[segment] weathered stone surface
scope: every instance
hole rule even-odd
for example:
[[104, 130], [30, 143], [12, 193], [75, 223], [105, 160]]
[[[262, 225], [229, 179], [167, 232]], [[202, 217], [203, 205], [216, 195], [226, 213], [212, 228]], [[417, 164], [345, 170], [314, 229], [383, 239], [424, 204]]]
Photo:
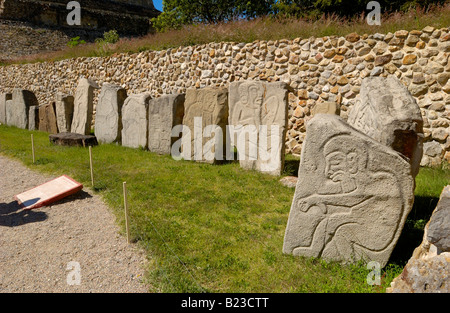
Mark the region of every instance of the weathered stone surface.
[[55, 134], [59, 132], [58, 131], [56, 116], [56, 107], [55, 103], [51, 103], [49, 104], [40, 106], [39, 109], [39, 130], [42, 131], [47, 132], [51, 134]]
[[383, 268], [388, 260], [401, 232], [407, 216], [411, 209], [414, 197], [414, 181], [410, 172], [410, 165], [398, 153], [351, 127], [340, 117], [327, 114], [318, 114], [311, 119], [307, 126], [307, 134], [302, 150], [298, 180], [286, 230], [283, 249], [283, 253], [309, 257], [320, 257], [324, 259], [348, 262], [356, 262], [360, 260], [379, 262]]
[[172, 130], [174, 126], [183, 124], [184, 110], [185, 94], [173, 94], [171, 95], [167, 95], [154, 99], [150, 100], [149, 105], [149, 119], [148, 117], [149, 124], [148, 147], [149, 151], [161, 154], [171, 154], [171, 148], [173, 143], [181, 137], [172, 137]]
[[12, 105], [13, 107], [13, 103], [12, 98], [11, 100], [7, 100], [5, 101], [5, 105], [6, 117], [7, 125], [9, 125], [11, 124], [7, 121], [12, 119], [13, 110]]
[[226, 147], [226, 126], [228, 122], [228, 90], [225, 88], [218, 88], [209, 87], [200, 89], [188, 89], [186, 93], [185, 106], [185, 114], [183, 119], [183, 123], [190, 131], [191, 141], [190, 154], [185, 149], [183, 152], [183, 158], [206, 163], [214, 163], [225, 159]]
[[98, 88], [98, 85], [93, 81], [91, 79], [81, 78], [78, 83], [75, 93], [74, 102], [74, 111], [72, 123], [71, 128], [71, 132], [85, 135], [89, 135], [91, 131], [92, 118], [93, 114], [93, 99], [94, 95], [93, 93], [95, 88]]
[[330, 114], [339, 115], [340, 113], [340, 107], [338, 103], [329, 101], [325, 101], [327, 102], [317, 102], [314, 107], [312, 111], [313, 115], [318, 114]]
[[12, 97], [12, 102], [6, 106], [7, 114], [7, 121], [8, 125], [13, 126], [24, 129], [28, 129], [28, 122], [29, 108], [32, 106], [38, 105], [38, 101], [36, 97], [33, 92], [17, 88], [13, 90]]
[[55, 108], [56, 112], [57, 123], [59, 132], [63, 133], [71, 131], [71, 126], [73, 118], [74, 108], [74, 96], [68, 95], [62, 93], [58, 93], [56, 96]]
[[449, 227], [450, 223], [449, 219], [450, 213], [450, 186], [446, 186], [443, 190], [438, 204], [424, 230], [423, 242], [415, 249], [412, 256], [403, 270], [402, 274], [397, 277], [392, 281], [391, 286], [386, 291], [390, 293], [450, 293], [450, 231]]
[[416, 101], [411, 95], [406, 88], [397, 78], [391, 76], [387, 78], [379, 77], [369, 77], [363, 80], [361, 85], [360, 96], [350, 113], [348, 119], [349, 124], [364, 133], [381, 143], [391, 148], [409, 158], [413, 176], [416, 176], [420, 167], [420, 163], [423, 153], [423, 146], [422, 142], [423, 134], [423, 121], [419, 107]]
[[39, 130], [39, 121], [40, 123], [39, 116], [39, 106], [31, 106], [29, 109], [29, 121], [28, 130]]
[[280, 175], [283, 169], [284, 161], [285, 140], [287, 124], [288, 93], [287, 84], [278, 82], [274, 83], [268, 83], [253, 81], [242, 81], [230, 83], [229, 92], [229, 106], [230, 114], [229, 118], [230, 132], [232, 145], [237, 147], [238, 154], [241, 167], [245, 169], [252, 169], [273, 175]]
[[58, 134], [53, 134], [49, 136], [49, 139], [52, 144], [63, 146], [76, 146], [83, 147], [94, 146], [98, 145], [98, 143], [96, 137], [91, 135], [84, 135], [73, 133], [60, 133]]
[[148, 109], [151, 98], [150, 94], [146, 93], [142, 93], [140, 94], [133, 94], [128, 96], [125, 101], [122, 108], [122, 122], [123, 126], [122, 133], [122, 145], [126, 147], [137, 148], [147, 148], [148, 142]]
[[102, 87], [96, 108], [95, 125], [95, 134], [99, 142], [104, 143], [120, 142], [122, 129], [122, 107], [127, 96], [126, 90], [120, 86], [107, 83], [104, 83]]
[[439, 202], [430, 219], [430, 222], [428, 226], [427, 240], [434, 245], [441, 251], [450, 252], [450, 184], [443, 189]]
[[5, 125], [7, 124], [6, 117], [6, 101], [12, 99], [12, 94], [8, 93], [4, 93], [0, 94], [0, 123]]

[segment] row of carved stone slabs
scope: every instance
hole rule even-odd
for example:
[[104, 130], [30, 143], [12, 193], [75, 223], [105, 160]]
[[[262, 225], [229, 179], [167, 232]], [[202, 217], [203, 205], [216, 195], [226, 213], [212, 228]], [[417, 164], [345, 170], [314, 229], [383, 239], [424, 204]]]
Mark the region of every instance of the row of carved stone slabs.
[[[182, 125], [188, 128], [192, 139], [190, 150], [183, 146], [183, 158], [210, 163], [214, 163], [228, 157], [215, 152], [219, 149], [226, 153], [227, 138], [222, 137], [221, 146], [216, 146], [212, 149], [214, 153], [212, 158], [194, 155], [195, 149], [194, 130], [196, 126], [196, 119], [201, 118], [201, 126], [203, 130], [209, 125], [216, 125], [221, 129], [223, 137], [227, 135], [226, 125], [254, 125], [258, 131], [260, 125], [266, 125], [270, 138], [267, 149], [271, 152], [269, 161], [258, 158], [251, 159], [248, 149], [239, 151], [242, 168], [253, 169], [275, 175], [280, 175], [283, 167], [284, 155], [284, 139], [287, 125], [288, 87], [285, 83], [271, 83], [251, 81], [239, 81], [231, 84], [229, 88], [210, 87], [199, 89], [190, 89], [184, 94], [167, 95], [152, 99], [149, 93], [133, 94], [128, 95], [125, 89], [119, 86], [107, 83], [103, 83], [98, 99], [95, 115], [95, 134], [99, 142], [104, 143], [118, 142], [125, 146], [135, 148], [143, 147], [160, 154], [172, 154], [172, 145], [182, 137], [173, 136], [172, 131], [176, 125]], [[30, 90], [15, 89], [13, 94], [3, 94], [0, 98], [0, 122], [25, 129], [38, 129], [52, 133], [57, 132], [69, 132], [90, 135], [94, 113], [94, 90], [100, 88], [92, 79], [80, 78], [74, 96], [58, 93], [54, 103], [39, 106], [36, 97]], [[276, 131], [271, 132], [271, 125], [277, 125]], [[202, 138], [203, 146], [210, 138]], [[260, 138], [257, 133], [256, 145]], [[271, 145], [274, 137], [276, 144]], [[246, 148], [250, 143], [244, 143]]]
[[[261, 125], [266, 125], [266, 135], [270, 138], [263, 150], [256, 148], [257, 153], [249, 156], [249, 141], [255, 138], [246, 137], [243, 148], [239, 151], [242, 159], [240, 163], [242, 167], [249, 169], [255, 169], [269, 174], [280, 175], [283, 168], [284, 150], [284, 139], [287, 125], [288, 89], [287, 83], [269, 83], [250, 81], [233, 82], [229, 88], [218, 88], [210, 87], [199, 89], [190, 89], [184, 94], [177, 94], [167, 95], [152, 99], [149, 93], [133, 94], [127, 96], [125, 90], [121, 87], [109, 84], [104, 84], [100, 93], [96, 109], [95, 126], [95, 134], [99, 142], [107, 143], [120, 142], [124, 146], [135, 148], [143, 147], [160, 154], [171, 154], [173, 150], [173, 144], [187, 134], [182, 130], [177, 135], [173, 133], [174, 127], [181, 124], [189, 130], [190, 149], [185, 148], [189, 145], [183, 140], [183, 157], [206, 163], [214, 163], [226, 158], [227, 145], [227, 125], [254, 125], [257, 132], [255, 141], [257, 146], [260, 135], [259, 131]], [[198, 157], [195, 153], [195, 141], [194, 130], [200, 126], [197, 121], [200, 117], [202, 133], [210, 124], [219, 127], [223, 137], [213, 149], [213, 157], [208, 158], [203, 154]], [[270, 155], [266, 155], [264, 159], [258, 157], [261, 151], [270, 151]], [[208, 137], [200, 139], [203, 147], [212, 138]], [[220, 149], [222, 153], [215, 153]]]

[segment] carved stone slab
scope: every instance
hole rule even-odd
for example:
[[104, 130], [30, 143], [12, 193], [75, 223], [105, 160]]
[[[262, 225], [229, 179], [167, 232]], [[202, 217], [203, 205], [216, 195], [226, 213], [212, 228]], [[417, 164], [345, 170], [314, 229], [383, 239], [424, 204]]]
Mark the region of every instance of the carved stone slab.
[[414, 200], [414, 180], [410, 172], [410, 164], [393, 150], [354, 129], [338, 116], [326, 114], [318, 114], [307, 123], [307, 133], [302, 152], [297, 184], [284, 239], [283, 253], [347, 262], [356, 262], [360, 260], [378, 262], [384, 268], [396, 244]]
[[174, 94], [172, 95], [165, 95], [161, 97], [150, 100], [149, 105], [149, 122], [148, 149], [152, 152], [160, 154], [170, 154], [172, 145], [172, 144], [180, 138], [172, 137], [171, 133], [174, 126], [182, 124], [184, 113], [185, 94]]
[[422, 141], [423, 135], [423, 121], [419, 107], [416, 101], [405, 86], [395, 77], [390, 76], [386, 78], [382, 77], [367, 77], [362, 81], [360, 95], [349, 114], [348, 123], [377, 141], [401, 153], [410, 159], [410, 163], [412, 167], [412, 173], [414, 177], [418, 173], [423, 153]]
[[67, 95], [59, 92], [56, 96], [55, 108], [56, 112], [57, 123], [59, 132], [63, 133], [71, 131], [71, 126], [73, 117], [74, 109], [74, 97], [70, 95]]
[[29, 109], [29, 121], [28, 130], [39, 130], [39, 121], [40, 123], [39, 116], [39, 106], [31, 106]]
[[50, 103], [52, 104], [43, 105], [39, 107], [39, 130], [42, 131], [47, 132], [51, 134], [55, 134], [58, 133], [58, 129], [57, 125], [55, 103]]
[[8, 100], [12, 100], [12, 94], [8, 93], [3, 93], [1, 94], [0, 95], [0, 123], [3, 124], [7, 125], [6, 116], [6, 101]]
[[28, 124], [29, 108], [32, 106], [38, 105], [38, 101], [36, 97], [33, 92], [17, 88], [13, 90], [12, 97], [12, 102], [8, 104], [8, 99], [6, 108], [7, 112], [7, 119], [8, 125], [17, 127], [23, 129], [28, 129]]
[[225, 159], [226, 147], [226, 126], [228, 122], [228, 88], [221, 88], [208, 87], [200, 89], [188, 89], [186, 94], [185, 107], [185, 114], [183, 120], [183, 124], [190, 130], [191, 140], [191, 160], [207, 163], [211, 164]]
[[280, 175], [283, 169], [285, 144], [285, 138], [287, 126], [288, 98], [288, 93], [287, 84], [280, 82], [272, 83], [268, 83], [256, 81], [242, 81], [231, 83], [229, 89], [229, 103], [230, 109], [229, 124], [234, 127], [230, 129], [230, 135], [232, 139], [232, 144], [237, 147], [238, 154], [241, 167], [247, 169], [253, 169], [273, 175]]
[[137, 148], [141, 147], [143, 148], [147, 148], [148, 142], [148, 112], [149, 102], [151, 99], [151, 95], [147, 93], [142, 93], [140, 94], [135, 94], [128, 96], [122, 108], [122, 122], [123, 126], [122, 133], [122, 145], [126, 147]]
[[78, 83], [75, 93], [74, 102], [74, 111], [72, 123], [71, 128], [71, 132], [85, 135], [89, 135], [91, 131], [92, 118], [93, 114], [93, 105], [94, 89], [99, 87], [94, 81], [85, 78], [81, 78]]
[[127, 96], [126, 90], [120, 86], [107, 83], [104, 83], [102, 87], [99, 97], [96, 109], [95, 126], [95, 134], [99, 142], [106, 143], [120, 142], [121, 138], [122, 124], [122, 107]]

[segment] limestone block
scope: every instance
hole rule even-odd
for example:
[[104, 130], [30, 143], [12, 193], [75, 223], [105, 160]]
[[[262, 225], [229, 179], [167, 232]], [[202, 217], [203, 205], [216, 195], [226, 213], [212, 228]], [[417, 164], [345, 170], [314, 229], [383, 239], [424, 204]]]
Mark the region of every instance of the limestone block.
[[325, 114], [317, 114], [307, 123], [307, 134], [302, 150], [298, 179], [285, 234], [283, 252], [298, 256], [315, 257], [342, 262], [377, 261], [382, 268], [386, 265], [399, 237], [414, 200], [414, 180], [411, 174], [409, 163], [396, 152], [362, 133], [350, 126], [340, 116]]
[[148, 140], [148, 149], [152, 152], [160, 154], [171, 154], [172, 144], [180, 137], [172, 137], [172, 129], [177, 125], [181, 125], [183, 121], [185, 96], [184, 94], [174, 94], [170, 95], [165, 95], [161, 97], [150, 100], [149, 105], [149, 117], [148, 119], [149, 123], [148, 127], [149, 131]]
[[230, 111], [229, 124], [234, 128], [230, 128], [231, 143], [237, 148], [239, 161], [242, 168], [247, 169], [252, 169], [273, 175], [281, 175], [284, 164], [285, 139], [286, 135], [288, 119], [287, 120], [288, 106], [288, 93], [287, 84], [280, 82], [268, 83], [256, 81], [241, 81], [231, 83], [229, 89], [229, 107]]
[[98, 145], [97, 138], [91, 135], [84, 135], [73, 133], [59, 133], [55, 134], [49, 135], [49, 140], [51, 144], [62, 146], [70, 146], [83, 147], [94, 146]]
[[387, 292], [392, 293], [450, 293], [450, 231], [449, 227], [450, 223], [449, 219], [450, 215], [450, 186], [446, 186], [443, 190], [438, 204], [424, 230], [423, 242], [415, 249], [412, 256], [403, 270], [403, 272], [391, 282], [391, 287], [386, 289]]
[[10, 122], [8, 121], [11, 121], [13, 117], [13, 103], [12, 98], [11, 100], [7, 100], [5, 101], [5, 105], [6, 117], [7, 125], [10, 125]]
[[17, 88], [13, 90], [12, 97], [12, 103], [7, 104], [6, 108], [7, 112], [7, 119], [8, 125], [13, 126], [24, 129], [28, 129], [28, 122], [29, 108], [32, 106], [38, 105], [38, 101], [36, 97], [33, 92]]
[[98, 100], [98, 103], [96, 108], [95, 127], [95, 134], [99, 142], [104, 143], [120, 142], [121, 138], [122, 124], [122, 107], [127, 96], [126, 90], [120, 86], [107, 83], [104, 83], [102, 87]]
[[29, 109], [29, 120], [28, 129], [31, 130], [39, 130], [39, 121], [40, 123], [39, 116], [39, 106], [31, 106]]
[[122, 108], [122, 122], [123, 126], [122, 133], [122, 145], [126, 147], [137, 148], [147, 148], [148, 142], [148, 109], [151, 98], [150, 94], [146, 93], [142, 93], [140, 94], [133, 94], [128, 96], [125, 101]]
[[56, 112], [57, 123], [59, 132], [63, 133], [71, 131], [71, 126], [73, 118], [74, 108], [74, 96], [68, 95], [62, 93], [58, 93], [56, 96], [55, 108]]
[[419, 107], [415, 99], [401, 82], [395, 77], [391, 76], [386, 78], [382, 77], [368, 77], [363, 80], [361, 86], [360, 95], [349, 114], [348, 123], [352, 126], [371, 137], [377, 141], [391, 148], [407, 157], [410, 161], [413, 176], [416, 176], [419, 170], [423, 152], [423, 121]]
[[0, 94], [0, 123], [3, 124], [7, 125], [6, 114], [6, 101], [12, 99], [12, 94], [8, 93], [4, 93]]
[[49, 104], [40, 106], [39, 109], [39, 130], [42, 131], [47, 132], [51, 134], [57, 134], [58, 132], [57, 122], [56, 117], [56, 106], [55, 102]]
[[340, 113], [340, 107], [338, 103], [334, 102], [326, 101], [328, 102], [317, 102], [314, 107], [312, 111], [313, 115], [318, 114], [328, 114], [339, 115]]
[[74, 102], [74, 111], [72, 123], [71, 128], [71, 132], [85, 135], [89, 135], [91, 131], [92, 118], [93, 114], [93, 105], [94, 89], [99, 88], [97, 84], [93, 81], [85, 78], [81, 78], [78, 83], [75, 93]]
[[228, 90], [225, 88], [208, 87], [200, 89], [188, 89], [186, 93], [185, 106], [185, 114], [183, 118], [183, 125], [190, 130], [191, 144], [190, 151], [188, 154], [185, 148], [183, 152], [184, 158], [197, 161], [211, 164], [224, 159], [226, 150], [226, 126], [228, 122]]
[[429, 242], [433, 244], [441, 251], [450, 252], [450, 184], [443, 189], [439, 202], [430, 219], [430, 222], [428, 226], [427, 237], [426, 237]]

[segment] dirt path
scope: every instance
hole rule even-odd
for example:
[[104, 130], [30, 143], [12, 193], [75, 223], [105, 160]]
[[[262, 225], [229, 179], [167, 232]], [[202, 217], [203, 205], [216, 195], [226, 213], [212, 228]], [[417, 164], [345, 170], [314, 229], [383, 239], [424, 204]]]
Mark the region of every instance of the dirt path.
[[128, 244], [125, 238], [118, 233], [118, 228], [115, 223], [115, 218], [101, 199], [86, 188], [80, 193], [50, 206], [24, 212], [13, 199], [15, 195], [46, 182], [54, 177], [43, 175], [32, 171], [16, 161], [0, 155], [0, 292], [38, 292], [47, 293], [106, 292], [124, 293], [145, 292], [149, 290], [142, 282], [146, 259], [144, 254], [134, 246]]

